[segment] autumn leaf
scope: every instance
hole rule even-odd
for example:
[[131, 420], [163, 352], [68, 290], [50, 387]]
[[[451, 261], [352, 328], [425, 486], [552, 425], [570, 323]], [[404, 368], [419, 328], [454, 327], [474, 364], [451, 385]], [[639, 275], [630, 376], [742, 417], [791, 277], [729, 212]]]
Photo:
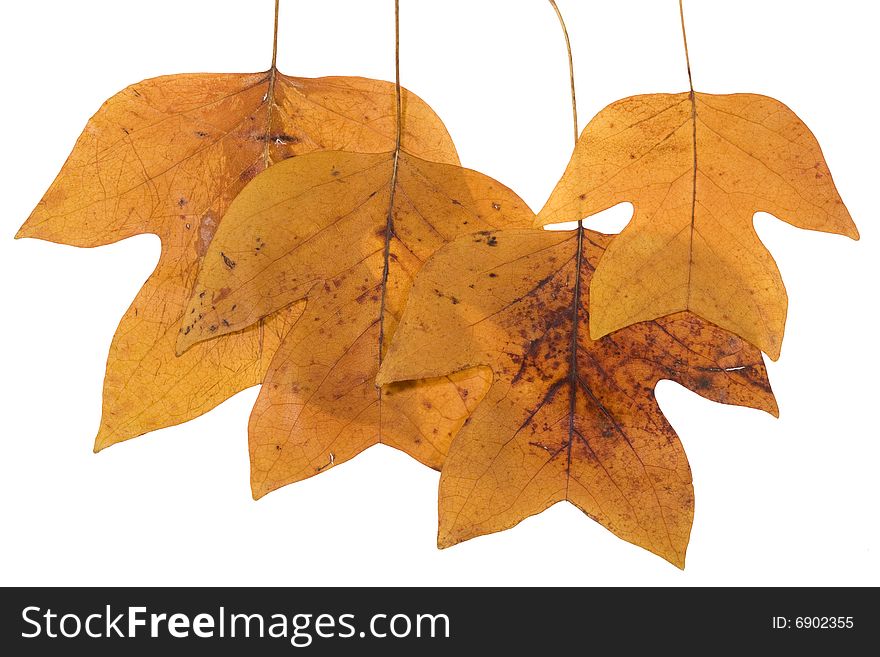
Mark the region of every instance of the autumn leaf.
[[694, 511], [691, 474], [682, 445], [656, 403], [654, 387], [660, 379], [671, 379], [712, 400], [778, 413], [760, 352], [739, 338], [687, 312], [635, 325], [593, 341], [589, 336], [588, 292], [593, 271], [613, 237], [581, 229], [575, 232], [506, 230], [464, 237], [437, 251], [418, 276], [377, 381], [381, 384], [444, 375], [481, 365], [490, 366], [495, 374], [489, 391], [452, 442], [440, 479], [438, 546], [442, 547], [509, 527], [566, 499], [620, 537], [683, 567]]
[[[177, 359], [174, 347], [183, 313], [202, 259], [230, 203], [248, 181], [274, 162], [323, 149], [346, 149], [379, 153], [395, 146], [395, 87], [392, 83], [352, 77], [301, 78], [285, 76], [274, 69], [266, 73], [174, 75], [150, 79], [131, 86], [108, 100], [88, 123], [61, 172], [17, 235], [84, 247], [99, 246], [148, 232], [159, 236], [163, 247], [159, 263], [121, 320], [110, 349], [104, 386], [103, 415], [95, 446], [96, 450], [150, 431], [195, 418], [242, 389], [260, 383], [283, 334], [303, 309], [300, 305], [284, 309], [261, 324], [199, 346]], [[416, 95], [403, 91], [402, 142], [410, 151], [438, 161], [457, 163], [456, 151], [440, 119]]]
[[562, 177], [538, 217], [538, 226], [580, 219], [627, 200], [635, 206], [632, 220], [610, 245], [591, 282], [591, 337], [597, 338], [631, 324], [687, 309], [745, 338], [776, 360], [779, 356], [787, 309], [787, 296], [778, 269], [753, 228], [753, 214], [763, 210], [797, 227], [839, 234], [858, 239], [858, 233], [836, 189], [818, 143], [805, 124], [786, 106], [772, 98], [751, 94], [716, 95], [680, 93], [635, 96], [618, 101], [603, 109], [585, 128]]
[[235, 199], [207, 252], [181, 332], [179, 348], [184, 350], [197, 342], [246, 328], [291, 303], [306, 299], [305, 311], [282, 342], [270, 366], [250, 420], [250, 448], [254, 497], [348, 460], [367, 447], [380, 442], [402, 449], [429, 466], [439, 468], [453, 435], [489, 385], [487, 372], [471, 371], [419, 383], [376, 388], [374, 379], [380, 364], [380, 345], [386, 345], [394, 332], [412, 280], [424, 261], [440, 246], [459, 235], [502, 226], [524, 227], [533, 224], [535, 214], [510, 190], [482, 174], [453, 165], [426, 161], [405, 152], [376, 154], [323, 152], [284, 161], [261, 174]]

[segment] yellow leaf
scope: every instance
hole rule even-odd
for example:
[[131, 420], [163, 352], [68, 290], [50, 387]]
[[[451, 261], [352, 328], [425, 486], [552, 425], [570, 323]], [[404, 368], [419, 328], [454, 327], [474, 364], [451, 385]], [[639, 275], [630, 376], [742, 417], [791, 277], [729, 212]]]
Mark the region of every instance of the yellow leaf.
[[635, 206], [632, 221], [609, 246], [591, 283], [591, 334], [594, 339], [626, 326], [687, 309], [745, 338], [776, 360], [779, 356], [787, 309], [787, 295], [775, 263], [754, 232], [753, 214], [765, 211], [795, 226], [858, 238], [858, 232], [838, 194], [816, 138], [794, 113], [777, 100], [752, 94], [719, 95], [682, 93], [635, 96], [610, 104], [591, 121], [581, 135], [568, 166], [538, 218], [538, 226], [580, 219], [628, 200]]

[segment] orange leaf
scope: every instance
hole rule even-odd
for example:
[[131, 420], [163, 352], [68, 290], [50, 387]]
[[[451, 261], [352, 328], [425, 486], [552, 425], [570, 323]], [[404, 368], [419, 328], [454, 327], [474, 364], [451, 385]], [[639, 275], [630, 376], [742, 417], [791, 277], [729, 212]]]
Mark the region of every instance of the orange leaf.
[[474, 370], [425, 382], [376, 388], [374, 378], [380, 364], [380, 344], [387, 344], [396, 327], [413, 278], [429, 255], [449, 240], [472, 231], [502, 226], [531, 226], [535, 214], [508, 188], [479, 173], [452, 165], [429, 162], [403, 152], [374, 155], [324, 151], [279, 163], [256, 178], [234, 201], [210, 247], [196, 283], [179, 343], [181, 349], [221, 334], [242, 330], [290, 303], [307, 299], [304, 313], [283, 340], [268, 371], [250, 421], [252, 486], [255, 497], [343, 462], [379, 441], [400, 448], [431, 467], [439, 468], [451, 438], [487, 388], [488, 374]]
[[[109, 99], [89, 122], [60, 173], [17, 235], [85, 247], [104, 245], [141, 233], [155, 233], [163, 242], [159, 263], [122, 319], [111, 346], [104, 386], [103, 418], [95, 444], [96, 450], [159, 428], [184, 422], [204, 413], [242, 389], [260, 383], [283, 334], [303, 309], [297, 305], [266, 319], [263, 324], [200, 346], [176, 359], [174, 346], [183, 312], [202, 259], [230, 203], [248, 181], [274, 162], [322, 149], [348, 149], [379, 153], [395, 146], [394, 84], [353, 77], [298, 78], [270, 72], [255, 74], [185, 74], [150, 79], [131, 86]], [[441, 121], [425, 103], [409, 92], [403, 92], [403, 144], [413, 152], [440, 161], [457, 163], [457, 154]]]
[[377, 379], [379, 383], [434, 377], [484, 364], [495, 372], [491, 388], [453, 441], [441, 473], [438, 546], [445, 547], [476, 536], [506, 529], [562, 500], [568, 500], [623, 539], [644, 547], [682, 568], [693, 517], [693, 492], [690, 469], [682, 446], [657, 404], [653, 389], [660, 379], [672, 379], [711, 400], [777, 412], [760, 352], [739, 338], [687, 312], [635, 325], [593, 341], [589, 336], [588, 292], [593, 272], [611, 237], [589, 231], [563, 232], [507, 230], [460, 238], [437, 252], [417, 277], [399, 328]]

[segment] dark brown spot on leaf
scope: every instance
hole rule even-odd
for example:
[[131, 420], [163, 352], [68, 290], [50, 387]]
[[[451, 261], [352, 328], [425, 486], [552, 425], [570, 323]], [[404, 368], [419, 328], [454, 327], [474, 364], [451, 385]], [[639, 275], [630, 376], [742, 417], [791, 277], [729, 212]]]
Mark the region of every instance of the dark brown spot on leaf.
[[222, 251], [220, 254], [226, 267], [233, 270], [236, 266], [236, 262], [230, 258]]

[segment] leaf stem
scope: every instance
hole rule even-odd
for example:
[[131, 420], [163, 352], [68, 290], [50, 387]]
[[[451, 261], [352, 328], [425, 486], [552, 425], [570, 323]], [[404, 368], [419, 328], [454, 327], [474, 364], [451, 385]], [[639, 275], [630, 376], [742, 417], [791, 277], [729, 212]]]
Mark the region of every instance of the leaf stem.
[[399, 13], [399, 0], [395, 0], [395, 89], [396, 111], [396, 130], [395, 153], [395, 160], [401, 148], [402, 120], [402, 108], [400, 74], [400, 36]]
[[683, 41], [685, 54], [687, 71], [691, 96], [694, 92], [694, 88], [692, 78], [688, 47], [683, 8], [683, 0], [679, 0], [679, 9]]
[[276, 69], [277, 55], [278, 35], [279, 15], [279, 10], [280, 0], [275, 0], [274, 17], [273, 43], [272, 54], [271, 69], [274, 73]]
[[579, 134], [578, 127], [577, 108], [575, 84], [573, 59], [569, 35], [563, 16], [556, 3], [555, 0], [548, 0], [556, 14], [558, 19], [564, 36], [568, 59], [569, 68], [570, 86], [574, 137], [575, 145], [577, 142]]
[[[568, 60], [569, 70], [571, 102], [573, 125], [573, 133], [575, 148], [577, 145], [579, 134], [578, 126], [577, 109], [576, 92], [573, 59], [570, 40], [567, 28], [562, 14], [555, 0], [548, 0], [556, 14], [564, 36]], [[581, 250], [582, 242], [582, 237], [579, 233], [578, 249], [578, 266], [580, 263]], [[583, 230], [583, 219], [578, 219], [578, 230], [580, 234]]]

